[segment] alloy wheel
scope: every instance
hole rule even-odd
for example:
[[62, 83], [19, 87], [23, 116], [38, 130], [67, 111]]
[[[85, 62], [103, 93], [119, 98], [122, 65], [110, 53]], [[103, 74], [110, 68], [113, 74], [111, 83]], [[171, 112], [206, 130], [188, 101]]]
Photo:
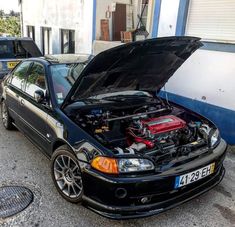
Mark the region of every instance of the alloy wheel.
[[66, 155], [58, 155], [54, 161], [54, 174], [55, 180], [59, 188], [63, 194], [70, 198], [74, 199], [78, 198], [81, 194], [83, 190], [83, 188], [81, 174], [80, 168], [76, 161], [72, 158]]

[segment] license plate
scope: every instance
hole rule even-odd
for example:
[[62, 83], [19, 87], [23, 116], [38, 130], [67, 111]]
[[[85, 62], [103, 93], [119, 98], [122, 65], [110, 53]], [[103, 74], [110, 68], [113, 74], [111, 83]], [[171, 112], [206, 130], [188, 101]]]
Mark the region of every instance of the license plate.
[[15, 67], [18, 63], [19, 62], [7, 62], [7, 65], [8, 69], [11, 69]]
[[180, 176], [177, 176], [175, 180], [175, 184], [174, 189], [179, 188], [197, 181], [213, 173], [215, 168], [215, 163], [210, 164], [202, 168], [191, 172]]

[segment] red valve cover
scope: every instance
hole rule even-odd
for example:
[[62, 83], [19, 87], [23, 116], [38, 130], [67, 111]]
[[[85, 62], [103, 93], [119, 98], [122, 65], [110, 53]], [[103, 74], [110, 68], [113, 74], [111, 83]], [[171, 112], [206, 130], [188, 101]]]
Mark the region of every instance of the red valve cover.
[[156, 118], [151, 118], [144, 120], [141, 121], [144, 127], [146, 127], [152, 134], [156, 134], [163, 133], [175, 130], [184, 128], [186, 126], [186, 122], [183, 120], [175, 116], [171, 115], [166, 115], [168, 116], [164, 116]]

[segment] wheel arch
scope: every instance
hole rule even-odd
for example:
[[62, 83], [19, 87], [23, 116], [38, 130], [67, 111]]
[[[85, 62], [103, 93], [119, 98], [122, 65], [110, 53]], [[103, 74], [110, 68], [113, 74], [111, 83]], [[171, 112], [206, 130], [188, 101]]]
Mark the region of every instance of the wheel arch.
[[55, 141], [54, 140], [52, 147], [52, 156], [56, 149], [57, 149], [62, 146], [68, 146], [74, 154], [73, 149], [71, 146], [72, 145], [69, 145], [66, 141], [59, 139]]

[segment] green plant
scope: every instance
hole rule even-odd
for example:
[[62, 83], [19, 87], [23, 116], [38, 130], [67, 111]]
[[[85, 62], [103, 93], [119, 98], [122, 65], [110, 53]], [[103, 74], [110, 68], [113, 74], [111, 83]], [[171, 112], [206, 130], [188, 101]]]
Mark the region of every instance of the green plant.
[[0, 34], [2, 33], [6, 33], [11, 35], [12, 36], [16, 36], [16, 37], [20, 36], [20, 21], [19, 17], [10, 17], [5, 19], [1, 18], [0, 19]]

